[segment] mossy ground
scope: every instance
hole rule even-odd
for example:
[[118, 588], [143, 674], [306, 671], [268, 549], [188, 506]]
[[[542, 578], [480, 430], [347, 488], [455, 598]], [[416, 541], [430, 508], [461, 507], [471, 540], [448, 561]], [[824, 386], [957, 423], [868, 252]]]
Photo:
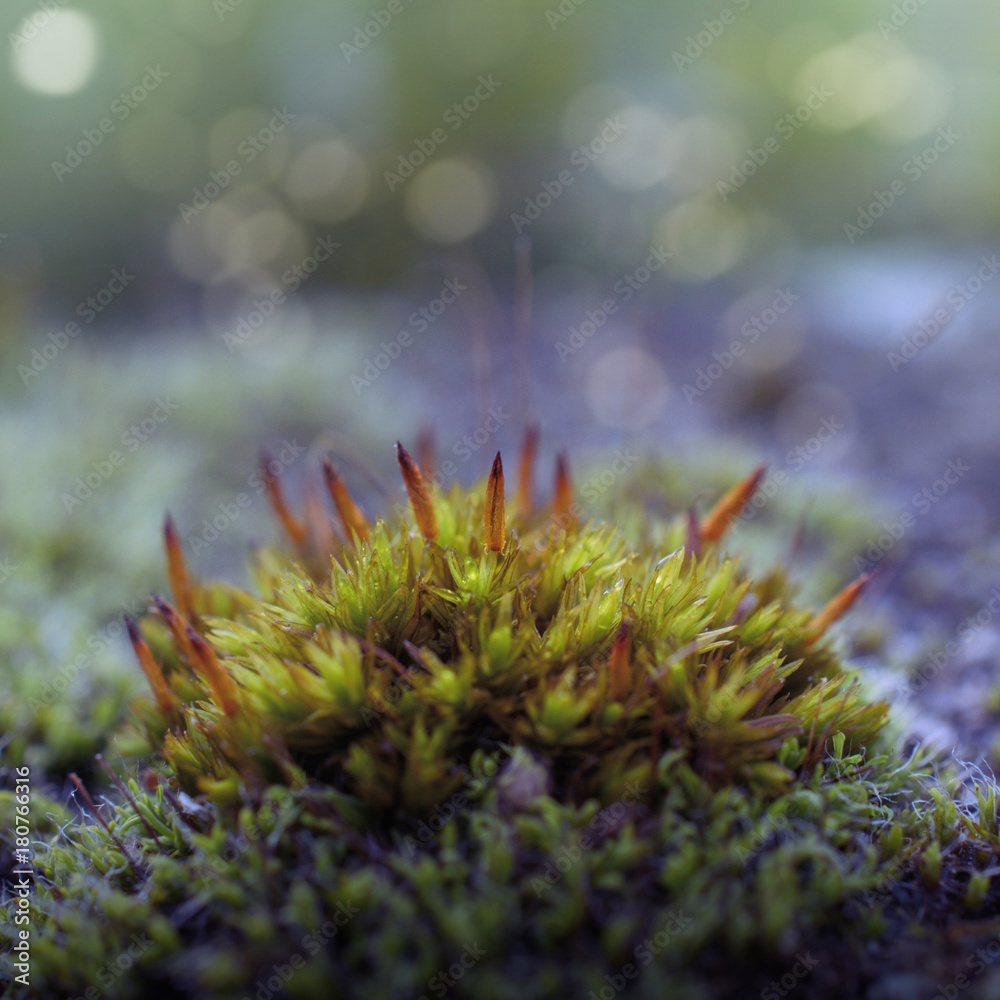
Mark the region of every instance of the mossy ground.
[[[931, 761], [896, 751], [883, 704], [870, 703], [821, 630], [829, 620], [798, 607], [782, 569], [750, 577], [717, 540], [733, 509], [700, 519], [640, 517], [626, 504], [611, 525], [585, 524], [560, 487], [553, 508], [530, 510], [523, 489], [503, 538], [484, 513], [485, 488], [422, 495], [410, 476], [414, 508], [336, 541], [315, 514], [306, 522], [285, 510], [295, 552], [260, 554], [251, 591], [190, 581], [173, 551], [174, 606], [161, 599], [136, 643], [157, 697], [135, 704], [132, 721], [114, 745], [127, 757], [96, 818], [57, 788], [51, 800], [36, 790], [31, 994], [42, 996], [162, 996], [529, 997], [608, 996], [623, 985], [635, 996], [755, 997], [791, 975], [796, 997], [849, 997], [910, 964], [909, 947], [949, 965], [938, 931], [986, 937], [996, 906], [996, 793], [984, 778], [974, 802], [935, 776]], [[10, 794], [2, 800], [4, 831], [12, 830]], [[981, 991], [992, 983], [985, 965], [972, 986]]]

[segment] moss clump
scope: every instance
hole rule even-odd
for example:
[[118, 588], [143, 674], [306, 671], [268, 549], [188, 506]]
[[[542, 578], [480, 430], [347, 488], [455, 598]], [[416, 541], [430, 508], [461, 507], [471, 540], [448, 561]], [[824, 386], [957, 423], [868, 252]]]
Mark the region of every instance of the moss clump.
[[[294, 550], [293, 559], [263, 552], [255, 563], [256, 594], [190, 580], [172, 524], [166, 534], [173, 604], [161, 598], [132, 641], [155, 698], [137, 705], [127, 743], [149, 756], [138, 779], [120, 780], [109, 804], [43, 838], [38, 857], [32, 989], [41, 995], [82, 995], [94, 985], [106, 996], [343, 997], [460, 996], [525, 998], [614, 993], [626, 982], [641, 996], [749, 996], [792, 967], [804, 968], [802, 996], [843, 996], [843, 961], [870, 970], [874, 946], [934, 900], [943, 918], [960, 903], [977, 915], [993, 906], [989, 868], [997, 837], [982, 809], [964, 811], [932, 782], [926, 763], [898, 760], [882, 738], [887, 706], [867, 702], [823, 634], [862, 590], [853, 584], [818, 614], [797, 608], [780, 569], [751, 580], [719, 543], [758, 483], [760, 470], [725, 495], [707, 516], [646, 523], [641, 541], [631, 545], [613, 525], [582, 525], [563, 460], [550, 507], [532, 508], [530, 446], [525, 449], [515, 510], [508, 522], [499, 455], [485, 489], [436, 494], [403, 448], [398, 449], [411, 509], [369, 525], [330, 466], [325, 476], [344, 531], [338, 540], [314, 502], [303, 519], [291, 511], [273, 477], [268, 489]], [[811, 948], [827, 960], [806, 968], [793, 956]]]

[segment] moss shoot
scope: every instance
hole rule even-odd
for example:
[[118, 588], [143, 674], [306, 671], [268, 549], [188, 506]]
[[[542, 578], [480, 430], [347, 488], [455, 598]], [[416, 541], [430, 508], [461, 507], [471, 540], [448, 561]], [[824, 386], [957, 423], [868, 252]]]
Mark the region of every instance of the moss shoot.
[[[400, 444], [397, 456], [410, 503], [384, 519], [369, 521], [329, 462], [322, 471], [337, 529], [313, 493], [298, 514], [264, 461], [261, 472], [289, 545], [254, 557], [252, 591], [191, 578], [173, 522], [164, 529], [171, 597], [153, 596], [148, 616], [127, 626], [150, 691], [113, 745], [130, 759], [119, 774], [100, 760], [111, 781], [99, 804], [75, 774], [73, 799], [36, 793], [30, 988], [18, 984], [11, 957], [2, 968], [13, 995], [108, 997], [471, 997], [486, 1000], [632, 995], [642, 997], [786, 996], [832, 997], [877, 978], [942, 922], [995, 913], [996, 795], [985, 780], [969, 804], [943, 786], [919, 753], [901, 758], [886, 733], [887, 705], [865, 698], [860, 681], [840, 660], [826, 632], [862, 593], [866, 579], [852, 583], [819, 612], [799, 607], [782, 568], [752, 578], [723, 546], [726, 531], [761, 482], [759, 468], [704, 513], [646, 520], [631, 538], [615, 524], [586, 523], [562, 455], [549, 503], [534, 502], [535, 433], [527, 433], [510, 504], [499, 453], [484, 485], [442, 493], [430, 485], [430, 449], [416, 462]], [[13, 795], [3, 793], [0, 816], [12, 830]]]

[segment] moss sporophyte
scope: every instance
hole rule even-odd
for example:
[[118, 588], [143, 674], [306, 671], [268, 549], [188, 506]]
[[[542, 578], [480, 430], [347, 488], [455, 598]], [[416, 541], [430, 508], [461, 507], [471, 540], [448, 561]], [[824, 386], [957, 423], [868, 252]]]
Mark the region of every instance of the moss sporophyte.
[[[958, 808], [919, 755], [902, 761], [884, 741], [887, 705], [864, 699], [859, 679], [841, 662], [825, 633], [859, 598], [868, 577], [851, 584], [817, 613], [795, 606], [783, 568], [753, 577], [721, 543], [762, 480], [761, 466], [701, 516], [692, 509], [673, 520], [622, 516], [618, 525], [584, 521], [564, 453], [557, 458], [552, 499], [540, 506], [533, 485], [538, 430], [526, 432], [511, 498], [498, 452], [483, 486], [442, 491], [433, 485], [433, 449], [425, 442], [417, 460], [396, 446], [409, 504], [387, 520], [368, 518], [331, 462], [321, 469], [337, 526], [313, 489], [298, 512], [265, 458], [260, 474], [291, 550], [257, 553], [251, 591], [192, 578], [172, 519], [164, 530], [171, 597], [154, 596], [149, 615], [127, 629], [150, 691], [113, 745], [139, 762], [138, 778], [121, 777], [101, 761], [115, 788], [99, 808], [78, 776], [70, 777], [93, 820], [47, 800], [49, 823], [39, 840], [32, 942], [38, 995], [82, 995], [138, 935], [149, 945], [103, 995], [398, 997], [451, 991], [484, 999], [602, 994], [621, 978], [696, 997], [741, 973], [734, 997], [757, 992], [818, 942], [862, 961], [916, 883], [978, 912], [990, 899], [989, 859], [997, 854], [994, 791], [981, 791], [978, 810]], [[796, 989], [820, 997], [823, 965]], [[956, 843], [977, 845], [956, 870]]]

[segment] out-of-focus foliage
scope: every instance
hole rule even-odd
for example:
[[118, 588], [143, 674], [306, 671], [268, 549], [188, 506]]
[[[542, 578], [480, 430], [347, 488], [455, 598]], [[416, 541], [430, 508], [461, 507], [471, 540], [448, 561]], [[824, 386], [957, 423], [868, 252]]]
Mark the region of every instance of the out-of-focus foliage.
[[[425, 261], [428, 247], [447, 248], [469, 238], [486, 260], [506, 260], [517, 229], [536, 237], [540, 260], [631, 261], [655, 243], [672, 251], [668, 272], [683, 282], [769, 280], [804, 245], [844, 240], [844, 227], [897, 179], [904, 187], [875, 235], [943, 233], [975, 237], [997, 223], [1000, 203], [990, 164], [997, 137], [995, 48], [1000, 32], [1000, 12], [985, 5], [780, 2], [581, 4], [548, 0], [393, 0], [392, 4], [259, 0], [109, 0], [101, 5], [22, 2], [4, 10], [9, 69], [3, 81], [5, 141], [0, 160], [5, 191], [0, 280], [19, 303], [6, 306], [15, 318], [44, 297], [68, 312], [105, 285], [111, 267], [129, 267], [142, 278], [145, 308], [170, 316], [184, 300], [217, 323], [272, 289], [327, 236], [342, 244], [311, 281], [385, 284]], [[564, 169], [574, 178], [546, 207]], [[544, 210], [544, 221], [531, 221], [530, 202]]]

